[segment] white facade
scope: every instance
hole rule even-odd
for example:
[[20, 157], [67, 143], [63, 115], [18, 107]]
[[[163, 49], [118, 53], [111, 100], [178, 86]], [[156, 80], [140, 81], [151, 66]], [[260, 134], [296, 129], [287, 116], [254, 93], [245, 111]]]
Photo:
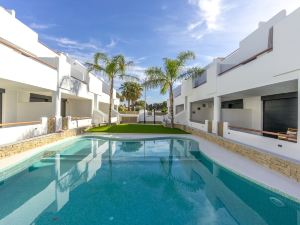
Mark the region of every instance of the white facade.
[[[262, 149], [275, 151], [300, 149], [300, 132], [294, 133], [293, 142], [278, 140], [278, 131], [275, 127], [281, 127], [281, 132], [286, 134], [288, 129], [298, 129], [300, 125], [299, 93], [300, 85], [300, 63], [299, 58], [300, 46], [299, 42], [300, 36], [299, 22], [300, 18], [300, 8], [287, 16], [284, 10], [266, 22], [261, 22], [256, 30], [240, 42], [239, 48], [228, 56], [224, 58], [216, 58], [207, 66], [202, 78], [197, 80], [189, 79], [182, 82], [180, 92], [174, 100], [174, 112], [179, 109], [175, 117], [175, 122], [208, 132], [214, 133], [235, 141]], [[271, 132], [270, 138], [266, 136], [267, 132]], [[275, 115], [273, 121], [270, 115]], [[220, 128], [220, 123], [226, 125]], [[211, 128], [208, 126], [211, 121]]]
[[[15, 127], [20, 124], [24, 124], [22, 131], [28, 130], [25, 126], [36, 126], [36, 122], [41, 120], [42, 117], [56, 117], [56, 130], [62, 129], [62, 117], [70, 116], [75, 117], [72, 121], [84, 120], [78, 124], [91, 125], [91, 117], [98, 123], [104, 123], [108, 121], [108, 116], [97, 118], [102, 107], [108, 110], [109, 96], [104, 87], [110, 87], [103, 80], [93, 74], [88, 72], [87, 68], [79, 62], [64, 54], [55, 52], [39, 42], [38, 34], [20, 21], [15, 16], [15, 12], [0, 7], [0, 106], [0, 131], [4, 134], [6, 129], [8, 137], [0, 141], [0, 145], [15, 139], [11, 136], [14, 132], [10, 131], [20, 132], [20, 128]], [[30, 137], [38, 136], [41, 132], [34, 132], [30, 131], [21, 135], [17, 140], [21, 140]], [[116, 92], [114, 89], [114, 105], [118, 105], [119, 101], [116, 97]], [[118, 121], [118, 112], [114, 110], [114, 121]], [[76, 126], [71, 124], [69, 127]]]

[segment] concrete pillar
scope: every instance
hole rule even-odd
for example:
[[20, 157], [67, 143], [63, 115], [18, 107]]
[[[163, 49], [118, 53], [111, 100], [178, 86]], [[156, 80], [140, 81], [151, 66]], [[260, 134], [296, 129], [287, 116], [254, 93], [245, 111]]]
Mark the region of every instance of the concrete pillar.
[[189, 113], [190, 111], [189, 107], [190, 108], [188, 101], [188, 96], [185, 96], [184, 108], [185, 112], [185, 118], [186, 116], [185, 121], [186, 125], [189, 125], [190, 115]]
[[41, 117], [41, 122], [43, 129], [43, 134], [47, 134], [48, 130], [48, 118], [46, 117]]
[[92, 112], [95, 110], [99, 110], [98, 105], [99, 99], [99, 95], [95, 94], [94, 95], [94, 96], [92, 104]]
[[62, 130], [62, 126], [61, 109], [61, 95], [60, 82], [60, 78], [64, 76], [60, 73], [62, 73], [62, 69], [61, 68], [62, 64], [61, 61], [62, 61], [61, 57], [58, 57], [57, 60], [57, 87], [56, 91], [53, 92], [53, 96], [52, 99], [54, 106], [54, 111], [55, 109], [54, 115], [56, 120], [56, 124], [55, 129], [57, 131]]
[[52, 96], [54, 107], [54, 114], [56, 121], [56, 131], [60, 130], [62, 129], [62, 125], [61, 108], [61, 91], [59, 87], [58, 86], [58, 90], [54, 92], [53, 93], [53, 98]]
[[218, 122], [220, 122], [221, 118], [221, 97], [217, 96], [215, 96], [214, 98], [214, 102], [213, 119], [213, 127], [212, 132], [216, 134], [217, 134], [218, 130]]
[[300, 144], [300, 131], [299, 133], [300, 125], [300, 76], [299, 74], [298, 81], [298, 138], [297, 136], [298, 140], [298, 144]]

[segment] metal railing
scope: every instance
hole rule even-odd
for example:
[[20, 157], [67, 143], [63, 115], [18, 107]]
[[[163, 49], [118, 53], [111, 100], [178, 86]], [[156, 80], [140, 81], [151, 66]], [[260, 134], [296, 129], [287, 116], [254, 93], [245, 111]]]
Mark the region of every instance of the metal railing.
[[192, 78], [192, 87], [195, 88], [207, 82], [207, 71], [205, 70], [201, 75], [196, 77]]
[[108, 95], [110, 94], [110, 85], [107, 84], [107, 83], [103, 81], [102, 84], [102, 92]]
[[180, 85], [176, 87], [173, 92], [174, 96], [174, 98], [175, 98], [181, 95], [181, 85]]

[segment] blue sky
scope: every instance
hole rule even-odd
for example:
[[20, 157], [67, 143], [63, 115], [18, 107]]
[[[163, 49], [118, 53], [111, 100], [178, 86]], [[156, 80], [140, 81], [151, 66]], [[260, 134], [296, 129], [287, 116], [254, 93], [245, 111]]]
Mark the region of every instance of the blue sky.
[[[95, 52], [103, 51], [113, 55], [120, 53], [124, 54], [128, 59], [135, 61], [135, 65], [130, 72], [143, 77], [143, 70], [150, 66], [160, 66], [162, 57], [175, 57], [181, 50], [193, 50], [198, 57], [190, 65], [204, 66], [214, 58], [225, 56], [237, 48], [239, 41], [255, 29], [259, 21], [267, 20], [281, 10], [286, 8], [289, 13], [300, 6], [300, 0], [173, 0], [153, 0], [149, 1], [143, 0], [87, 0], [83, 1], [63, 0], [40, 1], [36, 0], [0, 0], [0, 5], [6, 8], [15, 9], [17, 18], [39, 33], [40, 40], [51, 48], [67, 53], [83, 62], [90, 60]], [[151, 90], [148, 94], [148, 102], [160, 102], [167, 99], [167, 95], [162, 97], [158, 90]], [[117, 86], [121, 85], [119, 80]]]

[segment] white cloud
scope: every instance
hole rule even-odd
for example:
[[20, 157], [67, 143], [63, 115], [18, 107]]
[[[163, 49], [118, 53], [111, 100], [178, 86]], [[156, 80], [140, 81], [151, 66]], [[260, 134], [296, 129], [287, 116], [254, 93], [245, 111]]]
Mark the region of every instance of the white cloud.
[[111, 39], [110, 43], [105, 46], [108, 48], [112, 48], [116, 46], [117, 42], [113, 39]]
[[198, 22], [196, 22], [188, 24], [187, 30], [190, 31], [194, 30], [196, 28], [202, 24], [204, 22], [200, 21]]
[[223, 4], [223, 0], [189, 0], [188, 2], [193, 5], [195, 5], [198, 9], [198, 13], [200, 21], [195, 23], [196, 22], [191, 23], [188, 27], [193, 29], [200, 25], [203, 21], [206, 25], [207, 29], [211, 31], [220, 29], [221, 25], [220, 23], [221, 11], [223, 7], [222, 2]]
[[76, 40], [70, 39], [66, 37], [57, 37], [45, 35], [42, 36], [42, 37], [48, 40], [53, 41], [59, 46], [66, 49], [74, 49], [83, 50], [90, 49], [95, 50], [102, 49], [93, 41], [85, 42], [81, 42]]
[[56, 26], [55, 24], [44, 24], [32, 23], [29, 25], [32, 29], [41, 30], [42, 30], [50, 28]]

